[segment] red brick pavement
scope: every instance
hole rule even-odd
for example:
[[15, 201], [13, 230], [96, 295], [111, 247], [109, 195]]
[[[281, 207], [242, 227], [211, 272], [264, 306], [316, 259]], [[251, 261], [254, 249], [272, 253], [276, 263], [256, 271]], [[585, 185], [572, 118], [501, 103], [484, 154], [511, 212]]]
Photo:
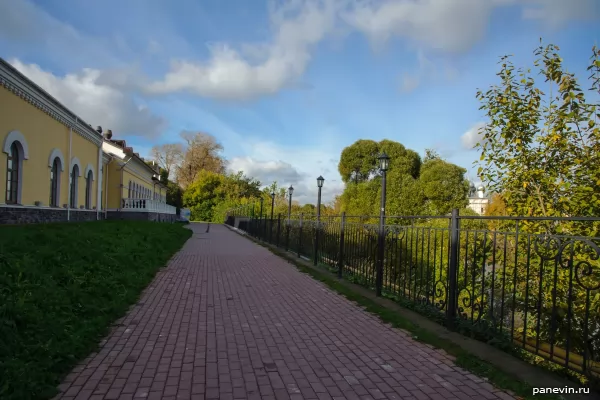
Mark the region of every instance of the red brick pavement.
[[60, 386], [62, 399], [262, 399], [513, 399], [484, 381], [455, 366], [444, 353], [411, 339], [407, 333], [391, 328], [353, 303], [338, 295], [268, 251], [222, 226], [212, 226], [209, 233], [204, 233], [206, 224], [192, 224], [194, 235], [146, 290], [137, 304], [103, 343], [98, 353], [93, 354], [71, 373]]

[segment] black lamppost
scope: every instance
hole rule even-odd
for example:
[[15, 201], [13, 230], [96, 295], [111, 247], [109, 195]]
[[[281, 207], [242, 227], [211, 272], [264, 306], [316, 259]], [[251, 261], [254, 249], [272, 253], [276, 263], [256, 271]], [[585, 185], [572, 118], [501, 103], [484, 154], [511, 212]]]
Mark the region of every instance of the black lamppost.
[[275, 197], [275, 193], [274, 191], [270, 194], [271, 198], [271, 215], [269, 225], [269, 241], [272, 242], [273, 227], [274, 221], [274, 209]]
[[383, 276], [384, 252], [385, 240], [385, 216], [386, 194], [386, 172], [389, 166], [389, 157], [384, 151], [378, 158], [379, 162], [379, 166], [382, 176], [382, 186], [381, 201], [380, 214], [378, 238], [378, 254], [377, 263], [376, 286], [376, 296], [382, 296]]
[[[260, 213], [258, 230], [257, 234], [259, 234], [259, 235], [263, 233], [263, 207], [264, 199], [261, 195], [260, 200]], [[264, 240], [264, 235], [262, 239]]]
[[273, 221], [274, 217], [274, 210], [275, 196], [275, 192], [272, 192], [270, 196], [271, 196], [272, 201], [271, 208], [271, 221]]
[[294, 189], [293, 186], [289, 185], [291, 186], [288, 189], [289, 198], [288, 211], [288, 226], [292, 225], [291, 224], [291, 213], [292, 197]]
[[320, 175], [317, 179], [318, 190], [317, 209], [317, 222], [315, 236], [315, 241], [314, 260], [314, 265], [316, 266], [318, 262], [318, 255], [319, 243], [320, 229], [321, 207], [321, 193], [324, 182], [325, 179]]

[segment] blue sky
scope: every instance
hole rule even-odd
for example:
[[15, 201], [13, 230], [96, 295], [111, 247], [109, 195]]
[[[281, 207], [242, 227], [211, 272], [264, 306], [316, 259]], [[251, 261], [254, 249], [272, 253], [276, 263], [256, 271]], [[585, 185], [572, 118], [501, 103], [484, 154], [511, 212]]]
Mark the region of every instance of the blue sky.
[[479, 157], [468, 145], [473, 142], [473, 128], [485, 121], [474, 96], [478, 88], [486, 89], [495, 82], [498, 57], [509, 52], [519, 65], [530, 65], [540, 37], [559, 46], [568, 68], [584, 78], [591, 47], [599, 40], [600, 0], [268, 0], [106, 0], [99, 2], [79, 0], [0, 0], [0, 54], [92, 125], [112, 130], [116, 138], [123, 138], [144, 156], [154, 144], [180, 141], [180, 131], [202, 131], [212, 134], [223, 144], [230, 166], [269, 183], [277, 179], [281, 185], [295, 185], [297, 200], [314, 202], [317, 175], [325, 176], [324, 200], [329, 201], [343, 189], [336, 166], [342, 149], [360, 138], [396, 140], [423, 155], [425, 148], [436, 148], [445, 158], [468, 169], [474, 178], [473, 161]]

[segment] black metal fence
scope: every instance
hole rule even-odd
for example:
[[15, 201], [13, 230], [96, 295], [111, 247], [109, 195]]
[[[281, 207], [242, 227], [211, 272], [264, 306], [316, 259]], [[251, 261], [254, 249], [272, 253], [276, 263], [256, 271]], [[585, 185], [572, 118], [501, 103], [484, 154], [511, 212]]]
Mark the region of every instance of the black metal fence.
[[[451, 326], [469, 330], [483, 340], [503, 339], [530, 353], [597, 380], [600, 374], [600, 218], [528, 218], [459, 216], [456, 210], [450, 216], [387, 217], [382, 231], [378, 225], [365, 223], [370, 217], [336, 216], [322, 217], [319, 223], [312, 214], [273, 219], [258, 216], [250, 217], [238, 227], [253, 236], [287, 250], [336, 272], [339, 276], [382, 292], [386, 296], [430, 311]], [[383, 257], [379, 256], [380, 242], [383, 247]], [[227, 223], [233, 225], [235, 218], [229, 217]]]

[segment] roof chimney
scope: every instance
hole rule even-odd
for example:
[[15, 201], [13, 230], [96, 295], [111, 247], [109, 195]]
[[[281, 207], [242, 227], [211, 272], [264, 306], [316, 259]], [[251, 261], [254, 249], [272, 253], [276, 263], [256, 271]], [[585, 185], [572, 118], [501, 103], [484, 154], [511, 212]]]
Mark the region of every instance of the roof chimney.
[[101, 126], [97, 126], [96, 131], [101, 134], [102, 134], [103, 131]]
[[111, 140], [112, 138], [112, 131], [109, 129], [104, 135], [106, 139]]

